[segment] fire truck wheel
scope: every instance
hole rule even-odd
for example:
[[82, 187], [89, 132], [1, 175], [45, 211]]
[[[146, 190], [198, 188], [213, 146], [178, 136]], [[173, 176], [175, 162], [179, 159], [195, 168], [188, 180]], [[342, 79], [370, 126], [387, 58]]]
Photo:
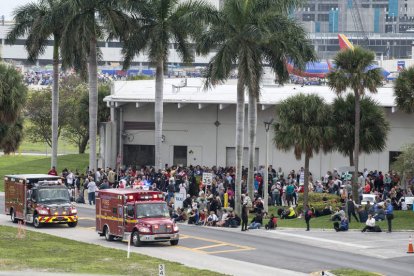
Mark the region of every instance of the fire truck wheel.
[[35, 215], [33, 219], [33, 225], [35, 228], [39, 228], [43, 225], [42, 224], [39, 220], [38, 215]]
[[104, 235], [106, 240], [108, 241], [112, 241], [114, 240], [114, 236], [109, 233], [109, 229], [106, 225], [104, 228]]
[[78, 222], [77, 221], [75, 222], [69, 222], [68, 225], [71, 229], [72, 228], [76, 227]]
[[11, 220], [13, 223], [17, 223], [18, 221], [17, 217], [16, 219], [16, 214], [14, 210], [12, 208], [11, 210], [11, 214], [10, 217], [11, 215]]
[[179, 245], [178, 244], [179, 240], [170, 240], [170, 244], [173, 246]]
[[141, 246], [141, 242], [140, 240], [138, 231], [134, 231], [132, 234], [131, 239], [134, 246], [137, 247]]

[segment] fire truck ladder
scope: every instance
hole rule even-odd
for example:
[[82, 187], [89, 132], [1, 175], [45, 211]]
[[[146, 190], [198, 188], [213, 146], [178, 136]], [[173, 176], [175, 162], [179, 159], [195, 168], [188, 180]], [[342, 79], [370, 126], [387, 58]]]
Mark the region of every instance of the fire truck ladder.
[[368, 46], [368, 39], [369, 39], [365, 31], [362, 20], [360, 10], [360, 0], [353, 0], [351, 11], [351, 13], [356, 31], [360, 36], [361, 39], [358, 44], [364, 47], [364, 46]]

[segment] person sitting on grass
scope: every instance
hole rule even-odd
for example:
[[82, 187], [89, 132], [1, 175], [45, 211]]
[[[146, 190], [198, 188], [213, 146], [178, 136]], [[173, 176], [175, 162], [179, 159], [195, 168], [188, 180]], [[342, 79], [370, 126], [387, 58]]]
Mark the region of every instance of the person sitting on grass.
[[281, 216], [282, 219], [292, 219], [297, 217], [296, 213], [293, 207], [291, 205], [289, 208], [284, 210]]
[[225, 225], [226, 227], [235, 228], [241, 225], [241, 221], [240, 217], [237, 216], [231, 208], [229, 211], [229, 214], [226, 225]]
[[381, 231], [380, 227], [375, 225], [375, 220], [372, 215], [373, 214], [368, 214], [368, 219], [366, 221], [366, 225], [362, 230], [361, 232], [381, 232]]
[[198, 209], [196, 208], [194, 209], [192, 209], [189, 214], [188, 219], [188, 224], [197, 224], [197, 223], [199, 219]]
[[247, 228], [250, 229], [260, 229], [261, 225], [262, 227], [263, 221], [263, 215], [260, 213], [256, 213], [256, 215], [253, 219], [249, 227]]
[[208, 217], [206, 221], [206, 226], [216, 226], [217, 221], [218, 223], [218, 218], [214, 211], [211, 211], [209, 216]]
[[334, 221], [341, 221], [341, 218], [345, 216], [345, 212], [344, 210], [339, 208], [338, 206], [336, 209], [336, 212], [331, 216], [331, 220]]
[[229, 217], [229, 215], [226, 209], [223, 209], [223, 213], [221, 217], [220, 222], [219, 220], [216, 224], [216, 226], [221, 227], [225, 227], [228, 221]]
[[205, 225], [206, 223], [206, 219], [207, 209], [203, 209], [205, 210], [200, 210], [199, 213], [199, 218], [197, 223], [195, 224], [198, 225]]
[[277, 218], [273, 215], [275, 214], [271, 214], [269, 221], [266, 225], [265, 228], [267, 230], [272, 230], [276, 229], [277, 225]]
[[338, 222], [334, 222], [334, 229], [337, 231], [335, 232], [344, 231], [348, 231], [349, 227], [349, 222], [346, 216], [343, 216], [341, 219], [340, 223]]

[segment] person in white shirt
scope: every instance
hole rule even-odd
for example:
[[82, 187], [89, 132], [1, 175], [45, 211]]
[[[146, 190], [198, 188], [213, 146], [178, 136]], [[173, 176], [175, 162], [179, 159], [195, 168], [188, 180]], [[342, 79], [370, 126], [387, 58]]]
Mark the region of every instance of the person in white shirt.
[[206, 226], [216, 226], [217, 221], [218, 223], [218, 218], [216, 214], [215, 215], [214, 211], [211, 211], [209, 216], [208, 217], [206, 222]]
[[88, 200], [90, 205], [95, 205], [95, 193], [98, 189], [96, 184], [91, 177], [89, 180], [89, 182], [87, 187], [88, 191]]
[[362, 230], [361, 232], [367, 232], [365, 231], [371, 232], [375, 232], [375, 220], [372, 215], [373, 214], [369, 214], [368, 217], [368, 219], [366, 221], [366, 225]]

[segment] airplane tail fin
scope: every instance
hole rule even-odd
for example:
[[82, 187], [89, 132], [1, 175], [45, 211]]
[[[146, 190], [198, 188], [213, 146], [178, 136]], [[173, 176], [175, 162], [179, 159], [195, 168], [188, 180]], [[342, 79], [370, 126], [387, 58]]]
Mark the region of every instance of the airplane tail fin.
[[346, 49], [354, 49], [354, 47], [353, 45], [349, 40], [344, 34], [338, 34], [339, 44], [341, 50]]

